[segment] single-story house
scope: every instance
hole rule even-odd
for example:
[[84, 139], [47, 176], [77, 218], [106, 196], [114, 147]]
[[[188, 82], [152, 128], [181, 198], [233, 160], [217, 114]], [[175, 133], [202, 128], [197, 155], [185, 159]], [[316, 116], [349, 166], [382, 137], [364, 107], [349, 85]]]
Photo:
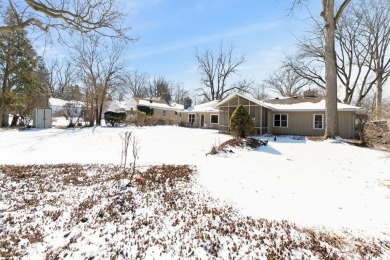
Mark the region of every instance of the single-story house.
[[52, 110], [52, 113], [54, 117], [57, 113], [62, 115], [76, 117], [81, 116], [82, 112], [83, 111], [85, 107], [85, 103], [80, 101], [71, 100], [71, 101], [64, 100], [57, 98], [51, 98], [53, 97], [49, 98], [49, 106]]
[[215, 107], [219, 102], [218, 100], [214, 100], [209, 102], [189, 107], [185, 109], [181, 112], [181, 125], [184, 126], [200, 128], [207, 128], [218, 129], [219, 123], [219, 109]]
[[[314, 91], [304, 91], [304, 95], [299, 97], [266, 99], [262, 101], [236, 93], [232, 94], [216, 105], [219, 110], [219, 128], [220, 132], [230, 132], [229, 123], [233, 112], [237, 106], [243, 105], [255, 122], [255, 126], [256, 134], [291, 135], [314, 136], [320, 136], [325, 134], [325, 99], [316, 95]], [[362, 109], [355, 106], [345, 104], [338, 102], [338, 117], [339, 135], [344, 138], [353, 138], [355, 135], [355, 124], [356, 114]]]
[[125, 107], [125, 111], [131, 114], [132, 111], [140, 111], [144, 112], [149, 115], [154, 116], [159, 120], [163, 122], [167, 122], [169, 121], [175, 124], [179, 124], [180, 120], [180, 112], [183, 110], [184, 106], [180, 104], [173, 102], [168, 101], [162, 97], [148, 98], [142, 98], [134, 97], [127, 100]]
[[124, 101], [113, 100], [111, 101], [106, 101], [104, 105], [103, 112], [103, 113], [108, 111], [115, 112], [125, 112], [126, 104], [126, 102]]

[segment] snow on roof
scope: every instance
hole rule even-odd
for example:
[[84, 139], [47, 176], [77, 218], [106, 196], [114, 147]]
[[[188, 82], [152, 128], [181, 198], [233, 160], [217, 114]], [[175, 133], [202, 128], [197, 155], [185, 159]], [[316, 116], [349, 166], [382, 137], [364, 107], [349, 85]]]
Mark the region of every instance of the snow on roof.
[[193, 106], [187, 108], [186, 110], [190, 112], [217, 112], [219, 111], [216, 107], [219, 102], [219, 100], [214, 100], [205, 103]]
[[[285, 101], [293, 98], [286, 98], [282, 99], [283, 104], [272, 102], [270, 99], [269, 102], [265, 101], [261, 101], [244, 95], [239, 93], [233, 93], [223, 100], [216, 105], [220, 106], [235, 97], [241, 97], [246, 99], [254, 103], [272, 110], [277, 111], [325, 111], [325, 99], [318, 100], [318, 98], [314, 100], [309, 101], [295, 102], [289, 103]], [[359, 111], [363, 108], [342, 103], [337, 103], [338, 111]]]
[[[322, 101], [316, 102], [303, 102], [291, 104], [273, 104], [265, 102], [269, 108], [270, 107], [272, 110], [281, 111], [325, 111], [325, 99], [320, 100]], [[360, 107], [350, 105], [342, 103], [338, 103], [337, 105], [338, 111], [357, 111], [361, 109]]]
[[233, 93], [223, 100], [216, 105], [217, 107], [220, 106], [226, 102], [237, 96], [240, 97], [244, 98], [254, 103], [267, 108], [270, 108], [268, 104], [262, 101], [256, 99], [252, 97], [247, 96], [239, 93]]
[[63, 106], [67, 103], [69, 102], [61, 99], [55, 98], [49, 98], [49, 104], [52, 106]]
[[70, 103], [76, 104], [76, 106], [84, 106], [84, 102], [72, 100], [70, 101], [65, 100], [56, 98], [49, 98], [49, 102], [50, 106], [64, 106]]
[[151, 108], [157, 108], [171, 110], [181, 110], [185, 107], [183, 105], [176, 103], [173, 102], [169, 104], [166, 102], [156, 102], [152, 100], [148, 99], [139, 99], [138, 102], [139, 105], [147, 106]]
[[112, 100], [114, 101], [111, 101], [107, 109], [107, 111], [111, 111], [116, 112], [122, 110], [124, 110], [126, 106], [126, 102], [124, 101]]

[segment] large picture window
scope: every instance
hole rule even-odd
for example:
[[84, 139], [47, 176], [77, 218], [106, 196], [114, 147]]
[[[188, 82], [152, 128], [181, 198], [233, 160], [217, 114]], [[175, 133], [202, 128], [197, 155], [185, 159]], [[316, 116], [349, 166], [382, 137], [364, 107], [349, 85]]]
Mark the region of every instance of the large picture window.
[[287, 128], [288, 126], [288, 115], [286, 114], [274, 114], [274, 122], [273, 126], [276, 127], [282, 127]]
[[217, 115], [210, 115], [210, 123], [213, 124], [218, 124], [219, 122], [219, 116]]
[[195, 114], [189, 114], [188, 121], [190, 123], [194, 123], [195, 121]]
[[324, 127], [324, 115], [322, 114], [317, 114], [313, 115], [313, 128], [316, 129], [323, 129]]

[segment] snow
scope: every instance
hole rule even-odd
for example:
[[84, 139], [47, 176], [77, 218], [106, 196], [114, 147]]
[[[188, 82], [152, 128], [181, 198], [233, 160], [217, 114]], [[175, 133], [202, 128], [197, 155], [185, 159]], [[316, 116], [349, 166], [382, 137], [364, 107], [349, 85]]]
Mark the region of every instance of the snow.
[[146, 99], [140, 99], [138, 102], [139, 105], [147, 106], [153, 108], [157, 108], [171, 110], [181, 110], [184, 108], [183, 105], [176, 103], [174, 103], [174, 102], [170, 104], [166, 103], [154, 102], [150, 102], [150, 100]]
[[190, 112], [219, 112], [219, 110], [215, 108], [218, 104], [219, 102], [218, 100], [214, 100], [205, 103], [193, 106], [187, 108], [186, 110]]
[[[268, 145], [253, 150], [232, 148], [233, 153], [221, 153], [217, 155], [207, 155], [213, 145], [218, 145], [232, 136], [220, 134], [216, 130], [178, 127], [173, 126], [135, 127], [102, 127], [32, 130], [0, 130], [0, 164], [25, 164], [91, 163], [120, 165], [122, 141], [120, 135], [129, 130], [140, 141], [138, 167], [164, 164], [193, 165], [197, 171], [196, 182], [191, 189], [201, 199], [187, 202], [179, 200], [175, 203], [203, 203], [202, 196], [213, 196], [219, 205], [231, 205], [245, 216], [273, 221], [286, 220], [301, 227], [338, 234], [351, 234], [358, 237], [371, 237], [390, 241], [390, 154], [386, 152], [350, 145], [342, 140], [311, 141], [304, 138], [281, 136], [275, 142], [273, 137], [262, 136], [256, 138], [269, 139]], [[180, 215], [173, 217], [174, 212], [168, 212], [165, 219], [154, 216], [153, 209], [144, 208], [138, 209], [135, 224], [126, 222], [118, 226], [111, 222], [103, 223], [99, 230], [88, 228], [93, 224], [78, 222], [65, 209], [59, 219], [42, 225], [49, 235], [40, 243], [36, 243], [27, 248], [27, 258], [44, 258], [46, 250], [55, 251], [65, 247], [70, 240], [77, 241], [78, 249], [72, 248], [70, 259], [108, 254], [106, 245], [111, 244], [120, 247], [124, 244], [135, 246], [127, 234], [126, 227], [133, 228], [137, 221], [157, 221], [156, 226], [167, 226], [162, 231], [153, 231], [152, 227], [145, 226], [132, 236], [140, 237], [146, 234], [153, 234], [154, 238], [171, 238], [174, 242], [175, 231], [183, 227], [171, 225], [169, 219], [181, 219]], [[84, 216], [98, 215], [98, 208], [110, 204], [110, 197], [95, 192], [95, 189], [111, 193], [97, 181], [85, 186], [70, 186], [62, 191], [63, 181], [59, 181], [53, 192], [29, 193], [35, 186], [20, 178], [19, 185], [21, 194], [34, 197], [39, 201], [40, 195], [52, 204], [37, 205], [37, 214], [46, 214], [59, 208], [58, 204], [65, 203], [62, 207], [70, 207], [73, 200], [83, 202], [95, 197], [100, 203]], [[149, 246], [145, 254], [150, 258], [178, 258], [172, 251], [162, 255], [161, 247]], [[197, 245], [192, 249], [197, 257], [209, 257], [196, 240], [192, 241], [186, 240], [184, 246]], [[239, 238], [232, 234], [231, 240], [224, 237], [217, 238], [223, 245], [219, 254], [228, 257], [230, 241]], [[214, 221], [205, 218], [188, 233], [193, 234], [205, 229], [200, 223]], [[0, 232], [11, 228], [4, 220], [0, 215]], [[78, 177], [78, 181], [88, 178], [100, 178], [95, 172]], [[9, 203], [0, 201], [0, 213], [8, 211]], [[292, 237], [305, 236], [291, 229]], [[277, 232], [280, 239], [286, 236], [280, 228]], [[295, 258], [303, 257], [302, 252], [294, 251]], [[117, 185], [125, 186], [127, 180], [120, 180]], [[58, 193], [60, 200], [49, 199]], [[28, 212], [19, 218], [30, 217]], [[56, 124], [61, 124], [62, 119], [56, 119]], [[209, 229], [209, 235], [213, 235], [215, 231]], [[384, 256], [389, 256], [390, 252], [384, 252]], [[216, 227], [221, 224], [215, 219]], [[356, 240], [351, 239], [350, 244], [354, 244]], [[266, 252], [263, 246], [259, 251]], [[17, 198], [21, 200], [31, 198]], [[189, 214], [184, 212], [175, 214]]]
[[[274, 110], [279, 111], [277, 110], [288, 111], [325, 111], [325, 99], [324, 99], [319, 102], [304, 102], [293, 104], [273, 104], [265, 102], [264, 103], [269, 107]], [[361, 110], [361, 108], [356, 106], [346, 104], [342, 103], [338, 103], [336, 108], [340, 111], [356, 111]]]
[[123, 101], [113, 100], [115, 101], [110, 101], [107, 109], [106, 110], [106, 111], [110, 111], [115, 112], [124, 111], [126, 107], [126, 103], [127, 102]]
[[[186, 128], [171, 126], [141, 127], [104, 127], [82, 128], [84, 129], [12, 130], [0, 132], [0, 164], [108, 163], [119, 164], [121, 157], [121, 142], [120, 133], [131, 131], [140, 141], [139, 165], [170, 164], [188, 164], [197, 166], [199, 184], [209, 191], [212, 196], [229, 202], [246, 215], [274, 220], [287, 220], [303, 226], [331, 229], [337, 231], [347, 230], [362, 234], [389, 238], [390, 234], [390, 158], [389, 153], [350, 145], [342, 142], [329, 141], [317, 142], [306, 140], [297, 140], [290, 137], [280, 137], [275, 141], [271, 137], [267, 146], [263, 146], [255, 150], [233, 149], [234, 153], [206, 156], [212, 145], [222, 143], [232, 137], [223, 135], [214, 130]], [[4, 207], [0, 202], [0, 209]]]
[[[244, 98], [254, 103], [272, 110], [275, 111], [325, 111], [325, 101], [324, 99], [319, 102], [304, 102], [292, 104], [275, 104], [263, 101], [260, 101], [251, 97], [238, 93], [233, 93], [223, 100], [216, 105], [219, 106], [225, 103], [237, 96]], [[355, 111], [357, 112], [362, 110], [362, 108], [355, 106], [342, 103], [338, 102], [337, 107], [339, 111]], [[287, 97], [281, 97], [280, 99], [290, 99]]]

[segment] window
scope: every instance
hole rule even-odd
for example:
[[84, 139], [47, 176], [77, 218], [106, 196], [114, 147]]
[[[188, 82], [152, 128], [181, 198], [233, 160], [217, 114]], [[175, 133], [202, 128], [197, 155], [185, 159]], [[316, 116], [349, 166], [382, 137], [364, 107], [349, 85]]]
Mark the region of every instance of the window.
[[218, 124], [219, 122], [219, 116], [217, 115], [211, 115], [210, 118], [210, 123], [213, 124]]
[[274, 114], [274, 125], [272, 126], [276, 127], [280, 127], [287, 128], [288, 126], [288, 115], [286, 114]]
[[166, 110], [163, 110], [162, 113], [163, 116], [166, 116]]
[[195, 114], [189, 114], [188, 122], [190, 123], [194, 123], [195, 121]]
[[177, 111], [175, 111], [175, 115], [178, 115]]
[[323, 129], [324, 126], [323, 121], [323, 114], [317, 114], [313, 115], [313, 128], [316, 129]]

